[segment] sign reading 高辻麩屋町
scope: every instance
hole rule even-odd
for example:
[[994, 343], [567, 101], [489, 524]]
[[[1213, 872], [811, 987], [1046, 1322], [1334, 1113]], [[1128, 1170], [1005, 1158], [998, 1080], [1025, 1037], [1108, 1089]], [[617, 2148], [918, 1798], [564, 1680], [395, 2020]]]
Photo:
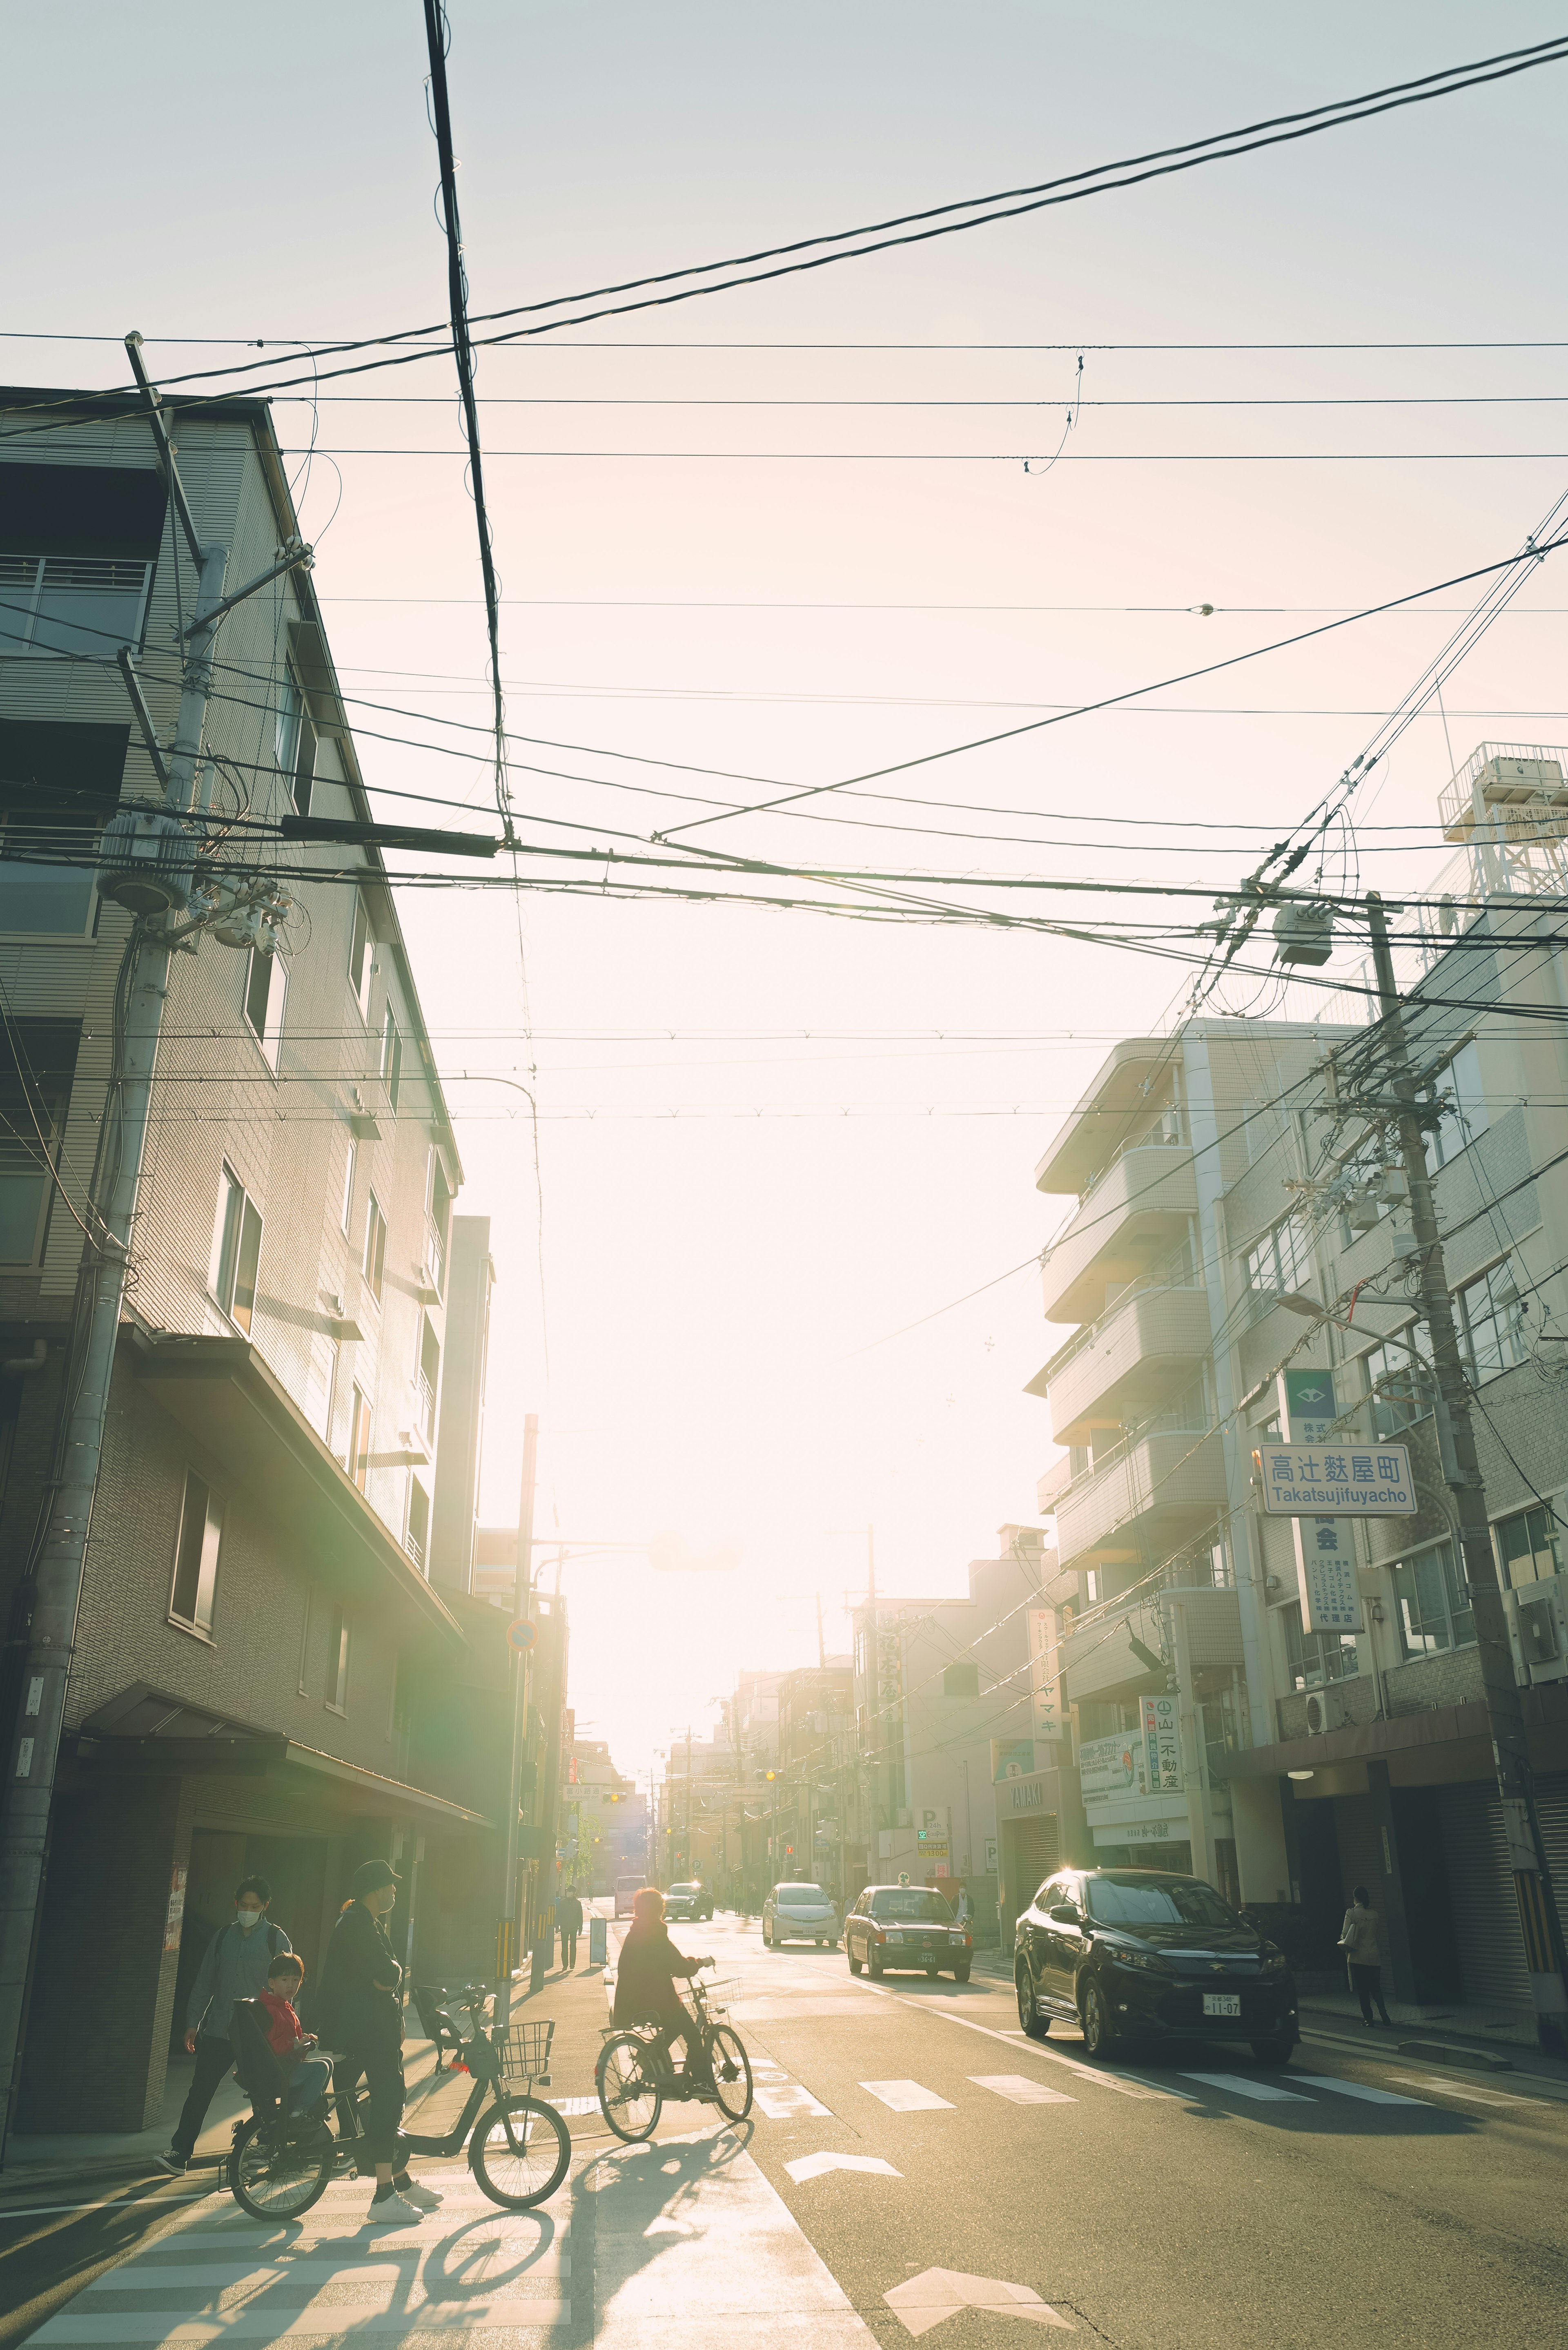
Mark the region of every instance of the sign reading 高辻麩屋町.
[[1398, 1442], [1366, 1443], [1344, 1442], [1316, 1445], [1263, 1442], [1254, 1450], [1253, 1459], [1266, 1513], [1303, 1517], [1332, 1514], [1395, 1516], [1414, 1514], [1418, 1509], [1407, 1446]]

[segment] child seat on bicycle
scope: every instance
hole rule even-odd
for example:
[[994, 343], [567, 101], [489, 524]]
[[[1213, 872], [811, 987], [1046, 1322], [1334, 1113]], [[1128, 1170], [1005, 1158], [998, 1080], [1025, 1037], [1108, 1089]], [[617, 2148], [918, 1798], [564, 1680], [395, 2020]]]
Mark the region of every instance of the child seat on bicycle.
[[683, 1956], [673, 1945], [665, 1924], [663, 1897], [655, 1888], [644, 1887], [635, 1895], [632, 1923], [619, 1950], [612, 2023], [618, 2028], [652, 2023], [658, 2026], [657, 2049], [669, 2054], [677, 2042], [683, 2043], [687, 2074], [695, 2084], [707, 2071], [701, 2032], [676, 1989], [676, 1977], [690, 1978], [711, 1960]]

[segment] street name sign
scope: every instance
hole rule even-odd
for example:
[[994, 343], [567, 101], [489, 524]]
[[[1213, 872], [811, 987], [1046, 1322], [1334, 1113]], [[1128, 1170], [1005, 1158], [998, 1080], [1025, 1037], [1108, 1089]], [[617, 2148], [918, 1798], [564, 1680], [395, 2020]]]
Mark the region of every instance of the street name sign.
[[1406, 1516], [1418, 1509], [1407, 1446], [1393, 1441], [1368, 1445], [1353, 1441], [1312, 1445], [1269, 1441], [1259, 1445], [1252, 1453], [1266, 1513], [1300, 1517], [1331, 1514], [1352, 1516]]

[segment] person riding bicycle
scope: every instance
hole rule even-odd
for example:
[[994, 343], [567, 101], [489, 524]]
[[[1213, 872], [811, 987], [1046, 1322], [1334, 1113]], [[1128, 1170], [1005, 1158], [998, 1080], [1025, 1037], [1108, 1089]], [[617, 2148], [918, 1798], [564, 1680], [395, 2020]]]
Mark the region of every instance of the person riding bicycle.
[[619, 1950], [612, 2023], [618, 2028], [652, 2023], [659, 2027], [654, 2048], [668, 2058], [677, 2042], [683, 2044], [685, 2078], [692, 2088], [712, 2088], [712, 2077], [701, 2031], [676, 1988], [675, 1977], [690, 1978], [711, 1960], [684, 1957], [672, 1944], [664, 1921], [664, 1898], [656, 1888], [643, 1887], [633, 1898], [633, 1921]]

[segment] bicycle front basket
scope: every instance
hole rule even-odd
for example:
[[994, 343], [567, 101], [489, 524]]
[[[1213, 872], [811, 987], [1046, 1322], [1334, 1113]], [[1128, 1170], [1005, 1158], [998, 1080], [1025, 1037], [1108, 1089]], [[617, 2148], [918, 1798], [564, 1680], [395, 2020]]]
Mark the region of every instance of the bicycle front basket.
[[503, 2085], [508, 2088], [523, 2090], [525, 2094], [533, 2082], [548, 2074], [554, 2022], [514, 2023], [494, 2035]]
[[705, 2010], [710, 2018], [721, 2021], [728, 2015], [732, 2002], [742, 1994], [743, 1986], [742, 1978], [732, 1977], [703, 1982], [693, 1987], [701, 1989]]

